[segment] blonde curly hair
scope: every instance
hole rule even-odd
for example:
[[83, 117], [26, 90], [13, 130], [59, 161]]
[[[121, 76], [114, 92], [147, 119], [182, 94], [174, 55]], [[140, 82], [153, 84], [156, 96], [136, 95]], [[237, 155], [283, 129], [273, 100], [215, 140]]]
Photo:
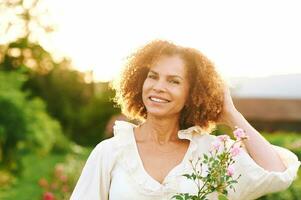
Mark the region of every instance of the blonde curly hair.
[[115, 80], [112, 85], [116, 92], [115, 101], [121, 108], [123, 114], [127, 116], [128, 118], [143, 121], [147, 118], [147, 111], [142, 100], [142, 87], [151, 66], [162, 56], [168, 56], [179, 55], [185, 62], [187, 73], [187, 77], [190, 85], [189, 92], [189, 96], [181, 112], [180, 119], [180, 128], [183, 129], [196, 125], [198, 125], [204, 129], [208, 129], [210, 125], [218, 120], [222, 111], [223, 103], [223, 87], [224, 83], [215, 69], [214, 65], [209, 59], [196, 49], [183, 47], [168, 41], [160, 40], [154, 40], [141, 48], [129, 56], [123, 72], [119, 80]]

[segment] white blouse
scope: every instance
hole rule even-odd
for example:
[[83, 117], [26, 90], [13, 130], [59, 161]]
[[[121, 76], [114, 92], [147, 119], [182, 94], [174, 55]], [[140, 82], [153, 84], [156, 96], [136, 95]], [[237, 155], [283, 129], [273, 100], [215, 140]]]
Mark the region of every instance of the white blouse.
[[[114, 128], [114, 137], [101, 142], [94, 148], [87, 161], [82, 171], [82, 173], [72, 194], [71, 200], [164, 200], [171, 199], [172, 196], [178, 193], [188, 193], [195, 194], [197, 190], [195, 183], [181, 175], [192, 172], [190, 159], [195, 159], [205, 153], [209, 153], [210, 144], [215, 140], [216, 136], [208, 134], [198, 126], [194, 126], [178, 132], [179, 139], [186, 139], [190, 140], [190, 144], [186, 153], [181, 163], [174, 167], [167, 175], [162, 183], [160, 183], [150, 176], [145, 170], [139, 155], [133, 131], [135, 125], [124, 121], [116, 121]], [[230, 200], [248, 200], [255, 199], [265, 194], [285, 190], [290, 185], [295, 178], [300, 164], [296, 155], [283, 147], [273, 146], [283, 161], [287, 168], [284, 172], [273, 172], [267, 171], [255, 163], [245, 150], [235, 157], [236, 161], [234, 165], [235, 169], [234, 178], [240, 174], [242, 175], [238, 180], [238, 184], [234, 185], [236, 192], [229, 188], [228, 196]], [[216, 193], [212, 193], [209, 197], [210, 200], [218, 199]]]

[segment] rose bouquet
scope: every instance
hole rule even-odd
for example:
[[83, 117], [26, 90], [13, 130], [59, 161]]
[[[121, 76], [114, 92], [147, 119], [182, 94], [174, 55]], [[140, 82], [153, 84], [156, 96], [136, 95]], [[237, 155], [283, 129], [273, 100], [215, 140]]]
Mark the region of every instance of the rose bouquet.
[[181, 200], [204, 200], [208, 199], [208, 195], [217, 191], [219, 200], [227, 200], [228, 188], [235, 190], [234, 184], [238, 183], [239, 175], [235, 179], [234, 176], [235, 171], [233, 163], [235, 163], [234, 157], [238, 155], [241, 151], [241, 142], [247, 138], [244, 130], [236, 127], [233, 133], [236, 140], [229, 146], [230, 138], [228, 135], [223, 135], [217, 136], [216, 140], [211, 144], [211, 148], [208, 154], [204, 154], [196, 160], [190, 160], [192, 168], [192, 174], [183, 174], [186, 178], [192, 180], [195, 184], [198, 190], [196, 194], [183, 193], [179, 193], [173, 196], [172, 199]]

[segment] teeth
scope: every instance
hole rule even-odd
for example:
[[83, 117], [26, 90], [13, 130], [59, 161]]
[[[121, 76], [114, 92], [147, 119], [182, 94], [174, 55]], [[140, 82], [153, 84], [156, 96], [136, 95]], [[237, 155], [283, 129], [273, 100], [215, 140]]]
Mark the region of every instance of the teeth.
[[166, 103], [169, 101], [160, 99], [152, 97], [150, 99], [153, 101], [161, 103]]

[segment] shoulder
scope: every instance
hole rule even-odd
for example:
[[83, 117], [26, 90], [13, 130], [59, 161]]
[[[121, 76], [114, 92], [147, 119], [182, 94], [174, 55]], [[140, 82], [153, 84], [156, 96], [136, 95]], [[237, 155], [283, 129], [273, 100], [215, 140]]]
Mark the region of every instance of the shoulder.
[[192, 127], [182, 130], [180, 130], [178, 134], [180, 138], [183, 138], [188, 139], [192, 141], [199, 142], [207, 142], [214, 141], [216, 138], [216, 136], [211, 134], [210, 131], [207, 130], [202, 128], [199, 126], [192, 126]]
[[197, 152], [202, 151], [200, 152], [204, 152], [210, 149], [212, 143], [216, 138], [216, 136], [211, 134], [210, 133], [209, 131], [204, 129], [199, 126], [192, 126], [192, 127], [185, 129], [179, 131], [178, 136], [181, 139], [187, 139], [191, 141], [192, 145]]
[[102, 152], [110, 152], [113, 148], [115, 143], [116, 143], [114, 138], [111, 138], [103, 140], [97, 144], [93, 150], [94, 151], [101, 153]]
[[106, 139], [98, 143], [92, 150], [90, 154], [88, 159], [99, 160], [99, 161], [104, 160], [105, 160], [112, 155], [113, 151], [112, 152], [114, 144], [113, 146], [114, 141], [113, 141], [111, 137], [110, 139]]
[[136, 125], [133, 124], [125, 121], [115, 121], [114, 127], [113, 128], [114, 132], [114, 136], [108, 139], [106, 139], [97, 144], [93, 151], [109, 155], [112, 155], [123, 149], [124, 147], [129, 145], [132, 141], [133, 133], [133, 129]]

